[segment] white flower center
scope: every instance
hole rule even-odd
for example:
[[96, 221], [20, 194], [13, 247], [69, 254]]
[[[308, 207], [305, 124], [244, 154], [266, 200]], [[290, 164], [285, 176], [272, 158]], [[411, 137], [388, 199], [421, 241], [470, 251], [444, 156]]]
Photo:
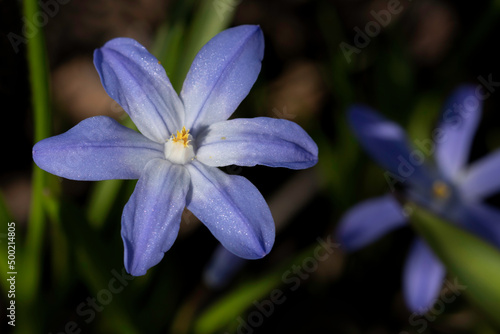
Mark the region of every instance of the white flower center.
[[195, 156], [194, 151], [193, 145], [190, 144], [192, 136], [188, 133], [190, 132], [184, 126], [181, 131], [177, 131], [177, 135], [172, 135], [170, 139], [164, 144], [164, 154], [166, 159], [175, 164], [181, 164], [183, 165], [193, 160]]

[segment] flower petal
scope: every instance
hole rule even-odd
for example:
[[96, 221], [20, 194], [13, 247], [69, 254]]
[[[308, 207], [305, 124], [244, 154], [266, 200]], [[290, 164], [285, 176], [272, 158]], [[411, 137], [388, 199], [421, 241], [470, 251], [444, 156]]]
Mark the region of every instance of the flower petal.
[[37, 143], [33, 148], [33, 159], [40, 168], [48, 172], [68, 179], [94, 181], [112, 179], [137, 179], [149, 160], [163, 156], [163, 149], [162, 145], [152, 141], [135, 131], [120, 124], [116, 121], [106, 116], [98, 116], [84, 120], [63, 134], [45, 139]]
[[165, 142], [171, 134], [181, 129], [184, 115], [182, 103], [169, 80], [164, 69], [156, 58], [151, 54], [140, 44], [133, 39], [125, 38], [117, 38], [108, 42], [101, 48], [94, 50], [94, 63], [106, 92], [123, 107], [139, 130], [143, 134], [150, 139], [159, 142]]
[[474, 86], [467, 85], [462, 86], [455, 90], [448, 100], [443, 111], [438, 129], [439, 136], [435, 137], [436, 143], [436, 149], [435, 158], [443, 173], [451, 179], [457, 176], [457, 173], [464, 167], [467, 162], [472, 141], [481, 116], [482, 104], [481, 100], [476, 95]]
[[246, 260], [234, 254], [221, 245], [219, 245], [212, 256], [208, 265], [204, 272], [203, 277], [205, 284], [212, 288], [220, 288], [226, 285], [243, 266], [245, 264]]
[[122, 229], [121, 233], [124, 244], [125, 252], [124, 260], [126, 271], [135, 276], [144, 275], [148, 269], [160, 262], [165, 252], [169, 250], [177, 236], [190, 182], [189, 174], [183, 166], [171, 164], [162, 159], [154, 159], [147, 164], [141, 176], [131, 197], [125, 206], [122, 217]]
[[350, 124], [356, 136], [364, 148], [376, 162], [393, 174], [392, 177], [401, 182], [405, 182], [407, 180], [411, 183], [420, 187], [424, 184], [432, 184], [432, 182], [429, 171], [425, 168], [424, 159], [416, 158], [412, 155], [412, 148], [403, 129], [398, 125], [386, 119], [368, 107], [360, 105], [353, 105], [348, 112], [348, 116]]
[[273, 246], [275, 234], [275, 226], [268, 205], [256, 187], [242, 176], [234, 175], [228, 175], [214, 167], [209, 167], [195, 161], [187, 166], [191, 176], [192, 186], [192, 192], [188, 198], [187, 208], [206, 225], [213, 235], [220, 241], [223, 246], [236, 255], [248, 259], [256, 259], [261, 258], [267, 254]]
[[294, 169], [308, 168], [316, 164], [318, 151], [317, 146], [307, 133], [297, 124], [286, 120], [261, 117], [250, 119], [236, 119], [212, 124], [199, 136], [201, 140], [198, 144], [197, 159], [209, 166], [225, 166], [233, 164], [243, 166], [254, 166], [258, 164], [273, 167], [284, 167]]
[[498, 150], [493, 153], [473, 163], [469, 168], [460, 186], [463, 196], [473, 201], [481, 200], [492, 195], [500, 190], [500, 179], [498, 176], [500, 169], [500, 150]]
[[424, 314], [431, 308], [438, 297], [441, 289], [446, 272], [444, 266], [428, 246], [422, 239], [418, 238], [414, 242], [412, 246], [404, 268], [404, 294], [407, 305], [410, 310], [419, 314]]
[[365, 246], [394, 229], [406, 225], [407, 219], [403, 214], [403, 210], [399, 203], [390, 195], [386, 195], [381, 197], [367, 200], [351, 208], [341, 219], [337, 231], [338, 238], [344, 248], [350, 251], [353, 251]]
[[232, 114], [249, 92], [260, 72], [264, 49], [264, 40], [262, 31], [258, 26], [250, 25], [244, 25], [225, 30], [214, 37], [201, 49], [195, 58], [185, 80], [180, 96], [184, 104], [186, 112], [186, 127], [190, 129], [194, 136], [200, 129], [209, 124], [225, 120]]
[[464, 227], [492, 244], [498, 248], [500, 248], [500, 211], [486, 204], [478, 203], [468, 203], [463, 208]]

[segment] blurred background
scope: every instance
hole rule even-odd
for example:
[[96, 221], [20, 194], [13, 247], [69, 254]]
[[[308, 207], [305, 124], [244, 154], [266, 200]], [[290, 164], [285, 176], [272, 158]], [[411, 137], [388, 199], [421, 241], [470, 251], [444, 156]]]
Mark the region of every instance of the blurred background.
[[[254, 0], [167, 1], [163, 0], [40, 0], [37, 16], [26, 12], [26, 1], [0, 1], [1, 50], [0, 81], [3, 120], [0, 177], [1, 202], [0, 255], [6, 252], [7, 221], [16, 222], [17, 275], [16, 328], [12, 328], [2, 316], [1, 332], [27, 333], [123, 333], [497, 333], [490, 321], [462, 295], [423, 316], [416, 316], [406, 308], [401, 291], [402, 268], [414, 231], [409, 227], [395, 231], [362, 250], [347, 255], [332, 238], [340, 217], [347, 209], [362, 200], [384, 194], [388, 189], [383, 172], [359, 147], [346, 123], [345, 110], [354, 101], [368, 104], [407, 129], [412, 138], [427, 138], [436, 122], [443, 100], [459, 83], [481, 84], [480, 78], [500, 81], [498, 37], [500, 1], [457, 2], [433, 0], [408, 1]], [[131, 279], [123, 274], [123, 247], [120, 235], [121, 212], [133, 190], [136, 181], [77, 182], [34, 171], [31, 153], [40, 119], [35, 120], [28, 65], [27, 44], [44, 35], [47, 55], [42, 52], [37, 56], [46, 61], [50, 112], [44, 116], [51, 135], [61, 134], [85, 118], [104, 114], [129, 124], [126, 114], [104, 91], [92, 61], [93, 50], [112, 38], [123, 36], [135, 38], [160, 59], [178, 92], [196, 51], [220, 30], [240, 24], [259, 24], [264, 32], [266, 46], [262, 69], [255, 86], [232, 117], [263, 116], [288, 119], [301, 125], [319, 145], [319, 164], [305, 172], [263, 167], [243, 168], [234, 165], [222, 169], [227, 173], [243, 175], [256, 185], [270, 205], [278, 229], [274, 249], [261, 261], [242, 261], [227, 281], [218, 284], [206, 279], [206, 268], [219, 243], [190, 212], [185, 212], [178, 239], [161, 262], [144, 276]], [[494, 90], [484, 104], [484, 113], [474, 141], [471, 161], [500, 147], [499, 93]], [[3, 281], [0, 307], [2, 315], [8, 305], [7, 286]], [[499, 198], [490, 198], [490, 204], [499, 206]]]

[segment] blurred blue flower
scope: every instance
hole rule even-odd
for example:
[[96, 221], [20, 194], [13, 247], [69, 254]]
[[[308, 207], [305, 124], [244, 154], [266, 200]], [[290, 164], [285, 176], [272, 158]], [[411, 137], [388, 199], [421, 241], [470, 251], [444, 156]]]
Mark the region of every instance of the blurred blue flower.
[[[344, 247], [351, 251], [359, 249], [392, 230], [407, 223], [407, 216], [398, 199], [413, 201], [438, 215], [483, 238], [494, 245], [500, 248], [500, 212], [484, 203], [484, 199], [500, 190], [500, 179], [497, 174], [500, 169], [500, 150], [467, 166], [468, 157], [474, 134], [479, 122], [482, 106], [481, 99], [476, 96], [474, 86], [461, 86], [452, 95], [446, 103], [439, 126], [434, 130], [432, 139], [416, 140], [414, 148], [409, 142], [403, 129], [396, 124], [385, 119], [365, 106], [357, 105], [350, 108], [348, 116], [351, 126], [357, 138], [373, 159], [386, 169], [385, 176], [396, 196], [390, 194], [363, 202], [350, 209], [341, 219], [338, 229], [338, 236]], [[419, 313], [424, 313], [432, 306], [439, 294], [445, 275], [445, 268], [426, 243], [418, 237], [412, 245], [404, 270], [403, 285], [405, 300], [410, 310]], [[425, 161], [427, 155], [434, 155], [434, 160]], [[399, 185], [401, 189], [396, 189], [394, 185]]]
[[236, 256], [225, 248], [219, 245], [212, 254], [203, 274], [203, 282], [209, 287], [215, 289], [220, 289], [230, 282], [230, 281], [244, 265], [246, 261], [242, 258]]
[[283, 119], [261, 118], [227, 120], [249, 92], [260, 71], [264, 48], [263, 34], [259, 27], [247, 25], [225, 30], [208, 42], [197, 55], [188, 73], [179, 97], [158, 60], [136, 41], [126, 38], [113, 39], [94, 52], [94, 62], [106, 92], [123, 107], [137, 127], [140, 133], [123, 126], [109, 117], [100, 116], [86, 119], [65, 133], [41, 141], [33, 147], [33, 158], [40, 168], [62, 177], [78, 180], [139, 179], [135, 189], [123, 212], [121, 233], [125, 249], [125, 268], [133, 275], [144, 275], [148, 269], [158, 263], [177, 237], [183, 210], [186, 207], [205, 224], [214, 236], [232, 253], [247, 259], [261, 258], [269, 252], [274, 242], [275, 230], [272, 216], [264, 199], [255, 186], [242, 176], [225, 174], [216, 167], [235, 164], [242, 166], [262, 165], [298, 169], [312, 167], [317, 161], [318, 147], [302, 128], [296, 124]]

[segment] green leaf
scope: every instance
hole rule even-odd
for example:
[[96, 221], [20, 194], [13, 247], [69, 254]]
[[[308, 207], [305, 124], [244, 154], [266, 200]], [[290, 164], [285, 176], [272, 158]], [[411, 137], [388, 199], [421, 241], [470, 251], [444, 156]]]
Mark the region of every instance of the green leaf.
[[118, 195], [123, 183], [123, 180], [107, 180], [105, 181], [97, 182], [94, 186], [92, 193], [89, 200], [87, 215], [89, 222], [94, 228], [98, 229], [102, 227], [106, 220]]
[[500, 317], [497, 316], [500, 309], [500, 251], [473, 235], [453, 225], [442, 220], [423, 209], [413, 204], [408, 204], [412, 211], [410, 218], [413, 226], [425, 239], [453, 275], [455, 275], [460, 283], [466, 286], [464, 293], [472, 303], [486, 315], [500, 329]]
[[253, 301], [261, 299], [275, 287], [281, 283], [281, 271], [251, 282], [246, 282], [229, 295], [223, 298], [200, 316], [195, 324], [194, 333], [204, 334], [213, 333], [225, 325], [229, 323], [245, 312], [248, 307], [251, 306]]
[[[432, 143], [432, 151], [435, 149], [434, 131], [438, 125], [438, 117], [442, 107], [442, 99], [432, 92], [430, 92], [422, 95], [417, 101], [409, 117], [407, 132], [413, 143], [416, 144], [416, 141], [423, 142]], [[433, 152], [423, 152], [428, 155]], [[421, 147], [416, 147], [422, 151]]]
[[[188, 26], [186, 22], [188, 22], [194, 5], [194, 0], [176, 1], [172, 6], [167, 19], [158, 29], [151, 49], [151, 53], [156, 56], [163, 66], [171, 82], [173, 83], [177, 82], [182, 83], [184, 77], [176, 78], [177, 70], [176, 71], [180, 59], [184, 56], [182, 53], [184, 44], [186, 39], [186, 31]], [[180, 88], [174, 84], [174, 88], [179, 92]]]
[[254, 302], [259, 301], [264, 298], [269, 297], [273, 290], [279, 286], [287, 283], [282, 276], [286, 273], [291, 272], [290, 268], [299, 263], [303, 263], [306, 258], [314, 257], [314, 253], [319, 244], [314, 244], [307, 248], [294, 257], [285, 262], [283, 266], [279, 266], [262, 277], [257, 279], [253, 278], [245, 281], [219, 300], [215, 302], [196, 319], [194, 326], [193, 333], [198, 334], [208, 334], [213, 333], [231, 324], [235, 323], [238, 317], [243, 316], [246, 310], [254, 306]]
[[[27, 317], [36, 307], [36, 303], [39, 297], [39, 291], [41, 278], [43, 258], [43, 244], [46, 225], [46, 218], [44, 210], [44, 195], [51, 192], [48, 174], [34, 165], [32, 181], [32, 192], [30, 214], [22, 256], [18, 253], [17, 269], [23, 273], [18, 276], [16, 284], [18, 287], [16, 295], [19, 306], [19, 318]], [[39, 141], [50, 136], [51, 122], [51, 113], [49, 73], [44, 34], [42, 27], [33, 27], [33, 32], [27, 38], [27, 57], [32, 101], [34, 132], [34, 141]], [[23, 17], [32, 18], [39, 14], [40, 8], [37, 0], [25, 0], [23, 4]], [[25, 333], [37, 333], [39, 315], [34, 315], [29, 322], [20, 322], [16, 330]]]
[[[72, 242], [71, 249], [75, 251], [76, 256], [77, 270], [82, 280], [88, 288], [94, 298], [99, 296], [103, 291], [107, 290], [112, 302], [102, 305], [104, 313], [99, 316], [102, 326], [111, 325], [113, 329], [107, 329], [102, 332], [128, 333], [133, 334], [141, 332], [136, 326], [133, 318], [128, 317], [127, 307], [131, 294], [132, 281], [122, 285], [116, 278], [113, 272], [122, 273], [122, 261], [113, 263], [113, 249], [110, 248], [111, 243], [100, 236], [96, 231], [91, 228], [89, 223], [85, 220], [85, 216], [81, 210], [70, 202], [63, 202], [60, 208], [60, 212], [61, 220], [65, 222], [62, 227], [64, 228], [64, 232]], [[123, 289], [128, 292], [122, 293]], [[115, 288], [112, 287], [114, 283]]]
[[202, 314], [196, 321], [194, 327], [194, 333], [199, 334], [207, 334], [215, 332], [236, 319], [246, 311], [252, 304], [255, 300], [259, 300], [264, 297], [275, 287], [281, 284], [281, 279], [282, 271], [278, 271], [259, 279], [245, 282], [229, 294], [217, 302]]
[[[168, 77], [171, 82], [182, 82], [184, 78], [176, 78], [176, 69], [181, 53], [186, 27], [184, 21], [175, 21], [170, 27], [166, 22], [158, 29], [154, 43], [151, 49], [152, 54], [155, 55], [165, 69]], [[174, 87], [179, 94], [180, 87], [174, 86]]]

